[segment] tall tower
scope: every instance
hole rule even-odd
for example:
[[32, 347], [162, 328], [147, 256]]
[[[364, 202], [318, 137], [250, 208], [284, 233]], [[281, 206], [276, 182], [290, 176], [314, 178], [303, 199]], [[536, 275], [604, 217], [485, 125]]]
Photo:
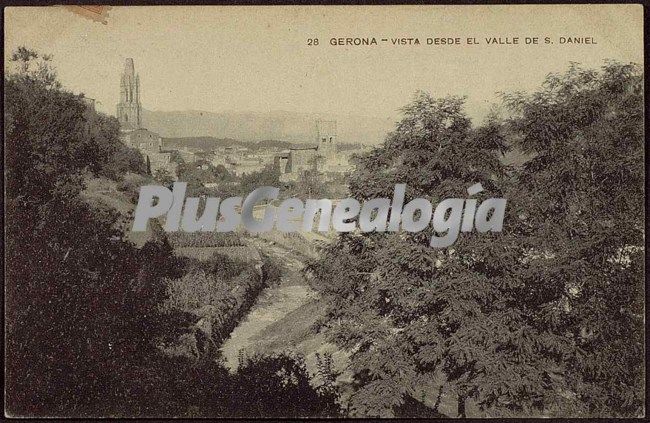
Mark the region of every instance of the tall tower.
[[131, 130], [141, 128], [142, 124], [141, 119], [140, 90], [139, 77], [134, 70], [134, 63], [132, 58], [126, 58], [124, 71], [121, 77], [120, 90], [120, 101], [117, 106], [117, 117], [122, 129]]
[[316, 120], [316, 125], [318, 149], [319, 154], [325, 157], [328, 161], [332, 161], [336, 159], [337, 147], [337, 121]]

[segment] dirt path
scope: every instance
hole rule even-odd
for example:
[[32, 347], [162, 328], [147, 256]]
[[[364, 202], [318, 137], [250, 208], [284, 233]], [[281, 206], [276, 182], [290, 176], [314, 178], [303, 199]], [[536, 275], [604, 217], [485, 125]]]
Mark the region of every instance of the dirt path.
[[227, 367], [233, 370], [237, 368], [240, 349], [248, 356], [258, 352], [272, 352], [277, 348], [270, 348], [279, 341], [271, 329], [281, 321], [284, 325], [291, 324], [293, 331], [299, 326], [303, 326], [302, 322], [298, 321], [289, 322], [285, 321], [288, 316], [315, 298], [315, 292], [307, 286], [293, 283], [292, 279], [296, 279], [295, 273], [284, 276], [280, 285], [264, 289], [247, 315], [233, 331], [221, 348]]
[[[324, 306], [320, 300], [319, 294], [309, 287], [301, 272], [304, 266], [302, 259], [295, 253], [283, 247], [256, 237], [253, 241], [260, 250], [277, 258], [284, 264], [286, 269], [279, 285], [267, 288], [261, 293], [249, 313], [232, 332], [230, 338], [225, 341], [221, 349], [227, 367], [233, 371], [238, 367], [240, 351], [248, 357], [257, 353], [269, 354], [282, 351], [303, 354], [309, 373], [316, 373], [316, 353], [331, 352], [333, 356], [335, 369], [344, 369], [347, 365], [347, 355], [337, 349], [333, 344], [326, 342], [322, 335], [314, 333], [312, 327], [324, 311]], [[346, 381], [344, 376], [341, 381]]]
[[[258, 353], [267, 354], [282, 352], [299, 353], [304, 357], [308, 372], [314, 376], [317, 372], [316, 353], [322, 354], [327, 352], [332, 354], [334, 371], [340, 373], [337, 383], [342, 393], [342, 402], [346, 403], [351, 391], [352, 374], [348, 369], [350, 356], [325, 340], [322, 334], [315, 333], [312, 327], [325, 311], [325, 307], [318, 293], [309, 287], [301, 272], [304, 265], [301, 257], [285, 247], [256, 237], [253, 242], [260, 251], [275, 256], [285, 264], [286, 270], [279, 285], [264, 289], [247, 315], [234, 330], [222, 346], [221, 351], [227, 367], [232, 371], [236, 370], [239, 362], [240, 351], [248, 357]], [[448, 416], [456, 416], [456, 406], [455, 397], [444, 392], [438, 410]], [[425, 403], [430, 406], [434, 405], [441, 381], [433, 381], [429, 386], [420, 386], [425, 396]]]

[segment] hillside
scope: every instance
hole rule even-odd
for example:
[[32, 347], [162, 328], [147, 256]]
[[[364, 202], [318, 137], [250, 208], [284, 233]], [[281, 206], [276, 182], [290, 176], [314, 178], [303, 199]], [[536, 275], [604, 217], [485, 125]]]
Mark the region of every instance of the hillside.
[[304, 113], [280, 112], [259, 113], [241, 112], [230, 112], [218, 113], [199, 111], [174, 111], [168, 112], [143, 110], [143, 120], [145, 127], [160, 134], [166, 138], [191, 137], [202, 137], [206, 136], [224, 139], [230, 138], [244, 141], [281, 140], [294, 143], [313, 143], [315, 135], [315, 120], [320, 119], [337, 120], [339, 141], [345, 143], [379, 144], [383, 141], [387, 132], [394, 128], [393, 118], [383, 118], [343, 115], [320, 115]]

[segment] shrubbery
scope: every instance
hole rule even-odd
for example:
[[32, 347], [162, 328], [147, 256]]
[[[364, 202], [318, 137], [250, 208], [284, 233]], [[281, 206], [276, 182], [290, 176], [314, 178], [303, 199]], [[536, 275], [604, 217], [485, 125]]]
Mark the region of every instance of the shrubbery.
[[[193, 415], [220, 416], [240, 415], [250, 403], [265, 404], [272, 413], [277, 395], [287, 392], [286, 397], [311, 389], [304, 384], [293, 390], [291, 381], [274, 379], [273, 373], [285, 367], [302, 381], [305, 377], [289, 361], [267, 362], [257, 370], [270, 369], [268, 374], [259, 377], [284, 384], [262, 393], [253, 377], [232, 377], [210, 357], [203, 363], [163, 355], [158, 347], [161, 339], [184, 330], [182, 318], [175, 320], [162, 305], [186, 309], [200, 303], [199, 296], [205, 296], [226, 308], [231, 294], [237, 304], [222, 316], [232, 324], [250, 304], [263, 282], [256, 269], [240, 273], [242, 264], [219, 256], [209, 263], [209, 271], [175, 257], [169, 243], [154, 225], [154, 239], [139, 249], [126, 241], [118, 223], [124, 218], [111, 209], [91, 207], [81, 194], [85, 175], [117, 177], [126, 170], [139, 172], [140, 161], [120, 145], [116, 119], [94, 113], [78, 97], [61, 89], [47, 59], [23, 47], [12, 56], [20, 71], [5, 76], [6, 242], [5, 413], [11, 416], [47, 417], [128, 416], [189, 416]], [[329, 413], [329, 406], [316, 412], [311, 404], [295, 403], [287, 412], [302, 416]], [[135, 186], [122, 180], [121, 189], [129, 193]], [[215, 280], [214, 269], [231, 279]], [[176, 295], [176, 302], [167, 303], [169, 294]], [[177, 281], [180, 286], [166, 285], [165, 281]], [[196, 270], [186, 274], [186, 266]], [[266, 412], [264, 406], [254, 412]]]
[[[5, 76], [6, 218], [7, 271], [6, 276], [6, 361], [7, 413], [19, 415], [63, 415], [74, 412], [81, 404], [100, 404], [107, 389], [115, 383], [114, 374], [118, 366], [138, 360], [154, 351], [149, 341], [159, 324], [154, 305], [160, 298], [165, 267], [155, 267], [142, 272], [146, 262], [168, 253], [154, 244], [141, 251], [126, 242], [116, 224], [122, 218], [114, 211], [91, 208], [81, 196], [84, 174], [101, 175], [119, 144], [115, 119], [93, 113], [79, 97], [61, 90], [45, 60], [36, 73], [26, 71]], [[29, 63], [37, 54], [24, 49], [14, 55], [14, 60]]]
[[[326, 332], [331, 339], [351, 351], [356, 391], [352, 396], [352, 411], [361, 416], [391, 416], [408, 398], [409, 393], [442, 372], [446, 378], [445, 391], [456, 395], [460, 417], [471, 402], [492, 416], [638, 416], [644, 414], [644, 347], [643, 218], [644, 195], [643, 72], [638, 65], [606, 62], [599, 71], [573, 65], [564, 74], [551, 74], [533, 94], [516, 93], [503, 96], [510, 116], [505, 122], [492, 115], [480, 127], [473, 127], [463, 108], [463, 99], [451, 97], [437, 99], [420, 92], [403, 110], [404, 116], [382, 146], [361, 158], [350, 180], [350, 191], [356, 199], [390, 197], [395, 183], [408, 183], [406, 197], [466, 198], [466, 187], [480, 181], [486, 191], [479, 196], [508, 198], [507, 214], [501, 234], [463, 233], [451, 249], [430, 249], [427, 234], [342, 234], [309, 268], [315, 276], [313, 286], [330, 302]], [[511, 144], [532, 158], [517, 169], [505, 167], [499, 158]]]
[[310, 385], [309, 380], [314, 376], [307, 373], [302, 356], [283, 354], [269, 356], [256, 356], [247, 358], [233, 375], [215, 360], [207, 360], [197, 363], [180, 357], [174, 359], [158, 357], [137, 367], [125, 368], [123, 383], [129, 387], [129, 396], [123, 388], [107, 393], [105, 406], [98, 415], [109, 415], [117, 417], [152, 417], [169, 416], [190, 418], [209, 417], [260, 418], [341, 417], [337, 391]]
[[269, 418], [301, 416], [314, 417], [336, 417], [341, 415], [338, 403], [338, 395], [336, 391], [322, 385], [314, 389], [310, 384], [310, 376], [307, 372], [303, 358], [296, 355], [277, 354], [270, 356], [259, 356], [247, 357], [243, 359], [236, 375], [237, 384], [235, 388], [235, 410], [242, 410], [234, 416], [261, 417]]
[[143, 175], [147, 174], [148, 169], [144, 159], [139, 150], [120, 143], [116, 145], [114, 150], [111, 155], [108, 162], [104, 165], [100, 174], [101, 174], [115, 180], [121, 180], [122, 176], [127, 173], [131, 173]]
[[241, 246], [245, 244], [240, 234], [233, 232], [200, 232], [190, 233], [178, 231], [168, 233], [167, 236], [171, 245], [176, 248], [181, 247], [220, 247]]
[[[248, 284], [257, 288], [244, 290], [246, 295], [254, 297], [264, 283], [261, 277], [256, 277], [252, 264], [233, 259], [215, 252], [209, 260], [199, 260], [187, 258], [182, 259], [183, 275], [179, 278], [166, 280], [167, 298], [165, 302], [165, 308], [175, 308], [181, 310], [189, 310], [207, 305], [217, 306], [227, 311], [240, 305], [245, 299], [237, 298], [233, 293], [233, 287], [238, 286], [243, 283]], [[244, 277], [236, 280], [232, 280], [239, 275]], [[223, 317], [218, 320], [224, 321]]]
[[132, 204], [137, 204], [139, 197], [140, 188], [144, 185], [151, 184], [151, 177], [146, 176], [138, 174], [127, 173], [122, 175], [120, 179], [117, 184], [117, 190], [124, 193], [129, 200]]

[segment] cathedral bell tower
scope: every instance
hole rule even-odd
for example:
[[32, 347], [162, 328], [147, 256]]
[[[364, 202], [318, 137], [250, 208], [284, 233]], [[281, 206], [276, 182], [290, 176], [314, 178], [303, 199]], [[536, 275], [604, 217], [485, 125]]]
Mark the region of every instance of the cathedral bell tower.
[[125, 130], [132, 130], [141, 128], [142, 125], [141, 118], [140, 90], [139, 77], [134, 70], [134, 63], [132, 58], [127, 58], [125, 64], [124, 71], [121, 77], [120, 90], [120, 101], [117, 106], [117, 117], [121, 128]]

